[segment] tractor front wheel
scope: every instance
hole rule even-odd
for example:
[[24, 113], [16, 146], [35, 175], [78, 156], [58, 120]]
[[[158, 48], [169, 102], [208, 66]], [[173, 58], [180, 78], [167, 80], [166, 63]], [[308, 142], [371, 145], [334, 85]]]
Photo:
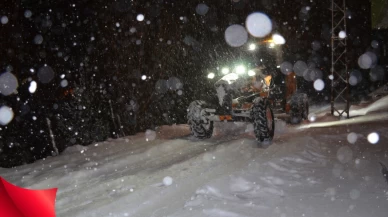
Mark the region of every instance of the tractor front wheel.
[[187, 117], [190, 128], [193, 136], [199, 139], [211, 138], [210, 137], [212, 136], [214, 125], [213, 127], [213, 122], [208, 120], [204, 111], [206, 107], [206, 102], [198, 100], [194, 101], [189, 105]]
[[257, 139], [257, 140], [263, 144], [270, 144], [274, 136], [275, 123], [274, 118], [273, 112], [271, 108], [267, 99], [260, 98], [256, 98], [252, 107], [251, 114], [251, 115], [253, 122], [254, 132]]

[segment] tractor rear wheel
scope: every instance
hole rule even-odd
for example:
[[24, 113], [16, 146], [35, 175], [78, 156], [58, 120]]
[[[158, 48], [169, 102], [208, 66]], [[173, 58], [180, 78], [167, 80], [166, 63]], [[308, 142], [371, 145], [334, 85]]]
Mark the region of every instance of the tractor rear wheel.
[[204, 111], [207, 105], [205, 101], [197, 100], [195, 101], [194, 101], [189, 105], [187, 117], [190, 128], [193, 136], [199, 139], [211, 138], [210, 137], [212, 136], [214, 125], [213, 127], [213, 122], [208, 120]]
[[275, 123], [274, 118], [273, 112], [271, 108], [267, 99], [260, 98], [256, 98], [253, 102], [254, 103], [252, 107], [251, 114], [251, 115], [253, 122], [254, 132], [256, 137], [259, 142], [264, 144], [265, 143], [270, 144], [274, 136]]

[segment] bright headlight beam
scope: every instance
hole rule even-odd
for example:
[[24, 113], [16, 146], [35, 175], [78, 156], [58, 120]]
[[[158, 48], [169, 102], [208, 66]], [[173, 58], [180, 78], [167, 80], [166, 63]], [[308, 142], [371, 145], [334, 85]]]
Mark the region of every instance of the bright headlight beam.
[[236, 73], [238, 74], [242, 74], [246, 72], [246, 70], [244, 66], [240, 65], [236, 67]]

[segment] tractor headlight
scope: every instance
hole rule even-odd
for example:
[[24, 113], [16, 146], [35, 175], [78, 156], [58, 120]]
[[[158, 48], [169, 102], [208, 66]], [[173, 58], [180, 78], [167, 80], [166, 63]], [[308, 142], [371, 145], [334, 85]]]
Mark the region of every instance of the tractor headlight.
[[246, 72], [246, 68], [242, 65], [238, 65], [240, 66], [237, 66], [235, 70], [237, 74], [244, 74]]
[[213, 79], [215, 76], [215, 74], [213, 73], [209, 73], [207, 77], [210, 79]]
[[229, 73], [229, 68], [226, 68], [226, 67], [222, 69], [222, 73], [226, 75], [227, 74]]
[[272, 37], [273, 42], [278, 45], [285, 44], [286, 41], [285, 41], [284, 37], [278, 34], [274, 34]]
[[255, 71], [251, 70], [249, 70], [248, 73], [249, 76], [254, 76], [256, 74]]
[[254, 44], [250, 44], [249, 46], [249, 50], [253, 51], [254, 50], [256, 49], [256, 45]]

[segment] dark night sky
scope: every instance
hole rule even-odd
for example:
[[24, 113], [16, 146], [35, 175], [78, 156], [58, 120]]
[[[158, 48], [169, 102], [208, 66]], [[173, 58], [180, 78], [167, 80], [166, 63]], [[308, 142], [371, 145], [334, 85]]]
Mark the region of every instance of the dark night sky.
[[[5, 0], [0, 3], [0, 16], [7, 16], [8, 24], [0, 24], [0, 64], [2, 73], [11, 67], [19, 82], [18, 94], [7, 96], [0, 96], [0, 103], [12, 106], [15, 113], [15, 120], [3, 131], [4, 144], [16, 137], [24, 148], [26, 141], [26, 132], [35, 131], [45, 128], [44, 119], [48, 114], [50, 118], [63, 115], [60, 110], [51, 109], [54, 103], [75, 102], [82, 106], [88, 102], [91, 114], [100, 112], [102, 106], [107, 111], [107, 102], [111, 99], [115, 112], [125, 114], [127, 108], [132, 106], [131, 101], [136, 103], [137, 108], [136, 113], [139, 118], [135, 131], [145, 129], [153, 125], [163, 124], [167, 119], [172, 122], [185, 122], [185, 112], [189, 102], [210, 94], [213, 90], [213, 83], [206, 80], [208, 71], [238, 61], [257, 62], [259, 57], [247, 52], [247, 46], [233, 48], [227, 45], [224, 39], [224, 30], [232, 24], [244, 24], [247, 15], [256, 11], [265, 12], [273, 21], [273, 32], [279, 32], [287, 41], [283, 49], [283, 60], [293, 62], [299, 60], [316, 62], [326, 76], [330, 65], [330, 34], [331, 22], [330, 1], [305, 0], [251, 1], [247, 0], [233, 1], [218, 0], [206, 1], [189, 0], [185, 1], [163, 0], [139, 1], [122, 0], [114, 1], [92, 0], [65, 1], [23, 0], [19, 1]], [[352, 18], [348, 20], [349, 54], [351, 67], [356, 67], [356, 60], [370, 45], [370, 37], [371, 21], [369, 1], [347, 1]], [[155, 83], [161, 79], [168, 79], [176, 76], [183, 84], [183, 94], [179, 95], [176, 91], [169, 91], [162, 96], [155, 91]], [[52, 68], [55, 75], [53, 80], [46, 84], [40, 83], [37, 73], [46, 64]], [[209, 5], [209, 10], [205, 16], [197, 15], [195, 8], [200, 2]], [[38, 81], [38, 89], [35, 94], [28, 93], [29, 79]], [[43, 143], [39, 133], [28, 134], [28, 138], [34, 137], [34, 144], [48, 144], [47, 136]], [[69, 85], [61, 88], [62, 74], [66, 76]], [[189, 45], [183, 40], [189, 35], [196, 43]], [[32, 115], [40, 115], [41, 122], [31, 122]], [[145, 14], [145, 20], [140, 22], [135, 19], [138, 14]], [[321, 49], [313, 51], [312, 42], [320, 44]], [[151, 76], [145, 81], [140, 80], [142, 75]], [[33, 14], [30, 18], [25, 15], [27, 9]], [[39, 36], [43, 39], [42, 43], [35, 43]], [[260, 40], [250, 37], [248, 43]], [[310, 7], [309, 13], [304, 13], [306, 6]], [[269, 62], [267, 67], [274, 67], [273, 62]], [[311, 82], [306, 84], [307, 89], [312, 87]], [[89, 103], [86, 92], [93, 100]], [[36, 71], [31, 74], [31, 67]], [[24, 133], [18, 133], [21, 128]], [[68, 125], [75, 125], [69, 121]]]

